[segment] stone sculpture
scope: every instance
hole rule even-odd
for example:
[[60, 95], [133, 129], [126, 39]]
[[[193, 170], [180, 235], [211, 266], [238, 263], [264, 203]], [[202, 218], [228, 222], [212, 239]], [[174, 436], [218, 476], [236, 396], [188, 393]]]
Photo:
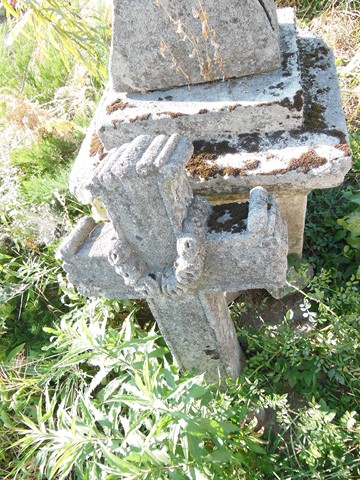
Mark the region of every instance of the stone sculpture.
[[207, 380], [218, 381], [218, 376], [237, 378], [242, 366], [242, 355], [230, 317], [224, 292], [248, 288], [267, 288], [284, 285], [286, 270], [287, 237], [285, 225], [280, 216], [274, 200], [263, 188], [256, 188], [252, 191], [248, 208], [242, 208], [237, 215], [229, 212], [225, 206], [216, 212], [202, 196], [194, 196], [185, 172], [185, 166], [193, 152], [192, 143], [177, 135], [156, 137], [140, 136], [130, 143], [113, 150], [96, 169], [88, 187], [92, 194], [101, 198], [111, 221], [98, 224], [90, 217], [85, 218], [61, 247], [59, 251], [70, 280], [86, 295], [113, 298], [142, 298], [146, 299], [175, 358], [183, 371], [193, 368], [206, 373]]
[[[123, 92], [113, 86], [115, 79], [111, 80], [97, 111], [71, 175], [70, 190], [84, 203], [93, 202], [92, 194], [86, 189], [86, 177], [91, 175], [95, 166], [108, 151], [143, 134], [158, 135], [170, 132], [182, 134], [195, 143], [195, 153], [186, 169], [194, 192], [204, 196], [213, 204], [248, 200], [250, 188], [260, 185], [276, 196], [282, 215], [288, 223], [289, 251], [301, 256], [307, 197], [312, 189], [334, 187], [343, 181], [344, 176], [351, 166], [351, 156], [333, 55], [322, 40], [296, 30], [293, 9], [279, 9], [277, 13], [279, 25], [280, 67], [270, 72], [221, 81], [147, 92]], [[233, 53], [241, 50], [233, 34]], [[213, 1], [217, 8], [224, 8], [224, 15], [226, 3]], [[269, 1], [266, 8], [272, 13], [274, 3]], [[119, 64], [114, 57], [109, 68], [114, 69], [113, 62]], [[113, 43], [118, 41], [115, 29]], [[119, 6], [115, 1], [115, 16]]]
[[278, 296], [285, 279], [288, 232], [289, 251], [301, 257], [307, 197], [312, 189], [333, 187], [341, 183], [352, 162], [332, 53], [322, 41], [297, 31], [292, 9], [275, 10], [274, 0], [156, 0], [145, 2], [138, 0], [114, 0], [114, 26], [110, 67], [111, 78], [71, 173], [70, 189], [82, 203], [92, 203], [104, 223], [97, 224], [91, 217], [83, 219], [59, 251], [69, 278], [86, 295], [103, 295], [109, 298], [146, 298], [174, 356], [183, 370], [195, 368], [211, 380], [227, 376], [236, 377], [241, 369], [242, 357], [228, 311], [224, 293], [253, 288], [266, 288]]

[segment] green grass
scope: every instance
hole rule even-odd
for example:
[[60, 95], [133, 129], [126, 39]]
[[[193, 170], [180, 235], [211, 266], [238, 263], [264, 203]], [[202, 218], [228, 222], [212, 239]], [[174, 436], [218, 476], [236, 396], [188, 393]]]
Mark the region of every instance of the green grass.
[[0, 43], [0, 89], [21, 94], [30, 100], [35, 100], [40, 103], [44, 103], [50, 101], [58, 88], [64, 85], [69, 74], [69, 72], [63, 61], [54, 47], [49, 46], [46, 53], [41, 52], [37, 46], [36, 40], [27, 36], [23, 36], [19, 38], [19, 44], [15, 44], [13, 48], [6, 47], [4, 40], [9, 33], [4, 23], [0, 28], [0, 36], [2, 40]]
[[78, 148], [77, 144], [73, 142], [51, 136], [44, 136], [38, 143], [28, 146], [20, 146], [15, 148], [11, 151], [10, 160], [13, 165], [19, 168], [19, 172], [20, 192], [25, 202], [30, 205], [45, 203], [54, 200], [54, 195], [65, 194], [68, 189], [68, 181], [70, 170], [70, 165]]
[[346, 10], [355, 11], [359, 9], [359, 0], [303, 0], [299, 1], [289, 0], [276, 0], [276, 5], [281, 8], [286, 7], [295, 7], [297, 15], [303, 17], [310, 19], [316, 15], [321, 14], [334, 8], [341, 10]]

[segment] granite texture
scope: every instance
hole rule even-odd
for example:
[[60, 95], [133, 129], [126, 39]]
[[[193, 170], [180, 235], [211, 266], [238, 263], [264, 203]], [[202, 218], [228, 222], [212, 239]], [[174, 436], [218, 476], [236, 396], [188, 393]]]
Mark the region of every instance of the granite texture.
[[[209, 154], [204, 164], [210, 166], [210, 174], [204, 174], [203, 161], [194, 167], [194, 161], [187, 168], [192, 188], [195, 193], [206, 196], [211, 202], [225, 202], [246, 198], [253, 187], [260, 185], [275, 195], [291, 195], [294, 190], [307, 193], [314, 188], [330, 188], [340, 184], [351, 165], [351, 157], [333, 54], [322, 40], [300, 32], [297, 39], [291, 11], [279, 11], [280, 29], [288, 32], [287, 49], [282, 51], [282, 68], [276, 73], [224, 82], [216, 82], [203, 86], [174, 90], [175, 96], [168, 97], [164, 92], [154, 92], [143, 95], [133, 94], [131, 99], [120, 95], [119, 108], [107, 115], [106, 109], [116, 98], [117, 93], [109, 87], [105, 93], [71, 173], [70, 189], [83, 203], [92, 203], [93, 197], [86, 186], [95, 168], [111, 148], [134, 139], [136, 135], [146, 133], [186, 132], [185, 136], [193, 142], [196, 154]], [[235, 108], [238, 98], [229, 96], [235, 81], [244, 86], [241, 95], [246, 96], [243, 106]], [[293, 103], [296, 92], [301, 90], [302, 110], [296, 110]], [[205, 105], [201, 100], [200, 90], [208, 92], [209, 103]], [[278, 116], [279, 108], [284, 109], [286, 124]], [[136, 119], [138, 114], [138, 121], [118, 123], [123, 118]], [[190, 114], [177, 116], [180, 107]], [[287, 98], [293, 100], [285, 103], [288, 107], [278, 106]], [[139, 114], [149, 108], [144, 118]], [[98, 141], [97, 148], [93, 147], [95, 137]], [[257, 93], [256, 83], [262, 86]], [[264, 114], [264, 108], [268, 108], [268, 116]], [[208, 129], [214, 128], [212, 134]]]
[[209, 140], [225, 134], [237, 135], [244, 133], [262, 132], [300, 128], [302, 124], [303, 95], [298, 60], [295, 20], [292, 9], [285, 9], [279, 12], [280, 29], [281, 65], [275, 70], [266, 74], [232, 78], [228, 80], [141, 93], [122, 92], [110, 85], [96, 116], [95, 129], [106, 149], [110, 149], [118, 145], [132, 140], [138, 135], [144, 133], [156, 135], [170, 131], [184, 135], [193, 140], [200, 138]]
[[279, 52], [278, 29], [274, 0], [224, 0], [220, 2], [216, 0], [178, 0], [174, 2], [170, 0], [151, 0], [146, 2], [139, 0], [114, 0], [113, 19], [113, 33], [110, 72], [115, 90], [128, 92], [156, 90], [185, 85], [190, 85], [227, 78], [263, 73], [279, 67]]

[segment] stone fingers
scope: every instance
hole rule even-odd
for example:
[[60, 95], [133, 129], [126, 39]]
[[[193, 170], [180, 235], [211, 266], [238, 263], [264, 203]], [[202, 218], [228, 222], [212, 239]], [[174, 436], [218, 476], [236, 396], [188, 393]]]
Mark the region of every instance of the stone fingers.
[[249, 233], [254, 234], [259, 233], [266, 230], [268, 222], [268, 213], [269, 207], [268, 194], [266, 190], [262, 187], [256, 187], [250, 191], [249, 212], [247, 222], [247, 229]]
[[104, 185], [106, 188], [111, 190], [115, 184], [113, 180], [114, 175], [113, 175], [111, 170], [113, 165], [117, 163], [122, 154], [126, 149], [129, 144], [125, 144], [120, 147], [112, 149], [110, 151], [103, 161], [98, 165], [90, 182], [88, 188], [93, 196], [99, 196], [102, 192]]
[[58, 250], [57, 257], [64, 261], [71, 260], [72, 258], [88, 236], [89, 236], [96, 226], [96, 223], [92, 217], [88, 216], [82, 218], [71, 233], [60, 246]]
[[113, 165], [112, 170], [113, 174], [120, 178], [131, 177], [137, 176], [136, 166], [138, 162], [143, 156], [152, 142], [154, 138], [149, 135], [140, 135], [133, 140], [126, 148], [123, 152], [118, 161]]
[[164, 165], [167, 165], [171, 157], [181, 140], [181, 136], [177, 134], [174, 134], [169, 137], [165, 135], [160, 135], [154, 138], [152, 142], [136, 166], [137, 173], [142, 176], [148, 175], [157, 171]]
[[153, 298], [161, 294], [161, 289], [159, 277], [156, 273], [151, 272], [147, 272], [146, 274], [142, 276], [134, 287], [134, 290], [148, 298]]

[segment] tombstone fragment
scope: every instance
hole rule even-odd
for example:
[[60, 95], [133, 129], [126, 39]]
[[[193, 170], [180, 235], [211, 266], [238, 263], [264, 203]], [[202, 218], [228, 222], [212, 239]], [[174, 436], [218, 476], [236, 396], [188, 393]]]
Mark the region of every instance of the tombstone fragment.
[[[184, 135], [194, 143], [195, 152], [187, 167], [192, 189], [205, 197], [213, 204], [247, 200], [251, 189], [259, 184], [276, 196], [282, 214], [288, 223], [289, 241], [289, 252], [302, 256], [303, 235], [308, 193], [313, 189], [333, 187], [340, 184], [351, 165], [351, 156], [333, 55], [322, 40], [296, 30], [293, 9], [278, 9], [280, 53], [280, 67], [270, 72], [214, 82], [147, 92], [121, 92], [109, 85], [100, 104], [71, 175], [70, 188], [82, 202], [91, 202], [93, 197], [86, 187], [86, 178], [107, 151], [142, 134], [160, 135], [172, 132]], [[101, 149], [94, 153], [91, 142], [95, 135], [100, 141]], [[218, 1], [218, 9], [224, 4]], [[117, 35], [114, 30], [114, 42]]]
[[138, 0], [114, 0], [113, 21], [113, 38], [110, 71], [115, 91], [139, 92], [162, 89], [266, 72], [279, 67], [280, 61], [277, 17], [273, 0], [224, 0], [220, 2], [216, 0], [152, 0], [145, 2]]
[[351, 164], [347, 133], [332, 54], [323, 42], [297, 30], [292, 9], [276, 10], [273, 0], [178, 0], [153, 0], [145, 3], [138, 0], [114, 0], [114, 23], [109, 82], [71, 174], [70, 189], [82, 202], [104, 205], [103, 224], [84, 218], [59, 250], [69, 278], [86, 295], [113, 298], [146, 298], [171, 351], [183, 371], [192, 368], [205, 373], [208, 380], [217, 382], [218, 376], [235, 378], [242, 369], [243, 358], [228, 311], [224, 293], [247, 289], [264, 288], [274, 291], [285, 283], [289, 236], [289, 252], [301, 256], [307, 196], [314, 188], [328, 188], [340, 184]]
[[101, 198], [108, 212], [109, 222], [96, 224], [89, 216], [82, 220], [71, 235], [61, 246], [59, 252], [70, 280], [85, 294], [113, 298], [146, 298], [163, 335], [182, 370], [195, 369], [201, 373], [205, 372], [208, 381], [218, 381], [219, 376], [237, 378], [244, 362], [228, 309], [224, 292], [250, 288], [267, 288], [284, 285], [287, 266], [287, 241], [286, 226], [280, 216], [274, 200], [262, 187], [252, 189], [249, 205], [237, 208], [222, 206], [214, 211], [205, 199], [193, 195], [184, 167], [192, 156], [193, 148], [192, 143], [177, 135], [152, 137], [143, 135], [132, 142], [112, 151], [97, 168], [88, 187], [93, 194]]

